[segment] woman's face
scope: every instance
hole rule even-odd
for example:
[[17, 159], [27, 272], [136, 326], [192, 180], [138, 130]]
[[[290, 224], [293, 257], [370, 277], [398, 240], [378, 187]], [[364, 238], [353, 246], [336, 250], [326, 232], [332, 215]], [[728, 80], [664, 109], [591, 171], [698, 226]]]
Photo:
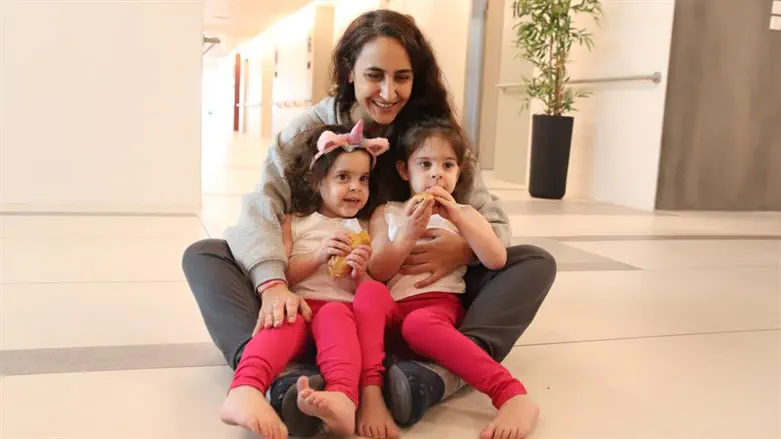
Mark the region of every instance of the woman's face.
[[350, 79], [354, 86], [356, 99], [360, 113], [354, 116], [362, 118], [370, 118], [378, 124], [387, 125], [392, 123], [408, 100], [412, 91], [413, 75], [411, 64], [405, 48], [393, 38], [385, 37], [378, 37], [364, 45], [356, 60]]

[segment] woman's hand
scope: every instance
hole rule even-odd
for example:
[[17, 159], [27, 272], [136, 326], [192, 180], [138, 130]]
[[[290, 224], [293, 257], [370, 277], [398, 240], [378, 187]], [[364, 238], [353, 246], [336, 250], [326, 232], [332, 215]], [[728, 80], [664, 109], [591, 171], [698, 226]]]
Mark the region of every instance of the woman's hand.
[[468, 264], [472, 259], [474, 255], [467, 241], [459, 235], [443, 229], [431, 229], [426, 232], [425, 236], [432, 239], [430, 241], [416, 245], [401, 267], [400, 272], [404, 274], [414, 275], [424, 273], [432, 273], [428, 278], [416, 283], [416, 288], [425, 288], [449, 274], [461, 266]]
[[425, 233], [436, 202], [432, 199], [421, 200], [416, 198], [411, 198], [406, 204], [404, 208], [404, 214], [400, 223], [396, 239], [400, 242], [414, 243], [424, 235]]
[[346, 264], [353, 268], [351, 276], [355, 281], [359, 281], [365, 276], [370, 258], [371, 258], [372, 250], [370, 246], [366, 245], [360, 245], [349, 254], [346, 258]]
[[280, 284], [267, 289], [261, 294], [261, 307], [257, 323], [252, 335], [254, 335], [262, 329], [280, 328], [286, 319], [290, 323], [294, 323], [299, 312], [306, 322], [311, 321], [312, 311], [306, 301], [290, 291], [286, 285]]
[[343, 231], [336, 231], [324, 238], [316, 252], [316, 259], [318, 263], [323, 264], [327, 263], [332, 256], [345, 256], [351, 252], [351, 240], [348, 234]]

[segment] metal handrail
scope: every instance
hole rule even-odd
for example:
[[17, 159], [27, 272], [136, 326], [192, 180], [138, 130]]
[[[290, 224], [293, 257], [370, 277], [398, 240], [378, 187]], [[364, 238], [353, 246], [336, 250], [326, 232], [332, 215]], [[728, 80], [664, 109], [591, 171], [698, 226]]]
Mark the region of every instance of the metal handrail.
[[309, 98], [304, 100], [282, 101], [277, 101], [272, 104], [279, 108], [292, 108], [303, 107], [311, 105], [313, 103]]
[[[618, 82], [639, 81], [650, 81], [656, 84], [660, 83], [662, 79], [662, 75], [659, 71], [649, 75], [634, 75], [613, 77], [578, 79], [567, 81], [567, 85], [606, 83]], [[525, 86], [521, 83], [500, 83], [495, 86], [500, 89], [519, 88]]]
[[203, 38], [203, 44], [209, 44], [204, 50], [201, 55], [204, 55], [210, 51], [214, 46], [221, 43], [221, 42], [220, 38], [206, 35], [204, 33]]

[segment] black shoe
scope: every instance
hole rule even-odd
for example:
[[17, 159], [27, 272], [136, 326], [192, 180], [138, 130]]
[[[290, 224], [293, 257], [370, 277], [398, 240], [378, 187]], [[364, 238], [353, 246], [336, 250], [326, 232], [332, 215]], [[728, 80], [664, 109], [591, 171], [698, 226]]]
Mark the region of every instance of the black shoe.
[[442, 378], [431, 370], [413, 361], [399, 361], [387, 367], [385, 377], [385, 389], [384, 394], [387, 405], [396, 424], [404, 429], [410, 427], [419, 421], [431, 407], [440, 401], [444, 394], [445, 384]]
[[290, 373], [276, 379], [272, 384], [269, 390], [269, 397], [270, 403], [288, 429], [290, 436], [303, 437], [310, 437], [318, 433], [321, 427], [321, 419], [304, 414], [298, 409], [297, 400], [298, 393], [296, 383], [299, 377], [308, 375], [310, 382], [310, 387], [316, 390], [323, 390], [325, 383], [317, 367], [305, 365]]

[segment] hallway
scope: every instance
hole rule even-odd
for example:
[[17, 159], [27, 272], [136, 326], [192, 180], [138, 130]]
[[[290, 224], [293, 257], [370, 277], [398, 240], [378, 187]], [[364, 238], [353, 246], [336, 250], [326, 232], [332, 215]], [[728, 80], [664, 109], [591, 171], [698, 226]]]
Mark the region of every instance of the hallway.
[[[534, 439], [588, 438], [775, 439], [781, 436], [781, 221], [779, 213], [650, 213], [575, 199], [558, 202], [534, 200], [516, 186], [485, 176], [511, 216], [515, 243], [533, 243], [553, 252], [559, 263], [559, 277], [538, 316], [505, 363], [528, 388], [543, 410]], [[2, 438], [246, 438], [242, 431], [222, 425], [216, 415], [232, 374], [212, 345], [179, 267], [181, 252], [189, 243], [208, 236], [217, 237], [234, 221], [242, 195], [254, 188], [265, 153], [263, 140], [212, 136], [204, 153], [203, 215], [115, 216], [2, 215], [2, 283], [0, 324], [2, 364]], [[405, 438], [474, 438], [492, 416], [488, 398], [467, 390], [432, 410]]]

